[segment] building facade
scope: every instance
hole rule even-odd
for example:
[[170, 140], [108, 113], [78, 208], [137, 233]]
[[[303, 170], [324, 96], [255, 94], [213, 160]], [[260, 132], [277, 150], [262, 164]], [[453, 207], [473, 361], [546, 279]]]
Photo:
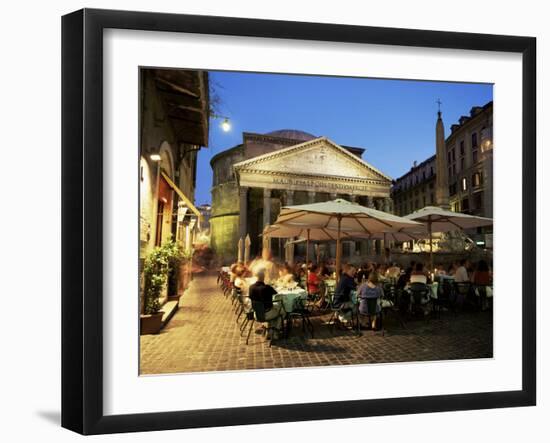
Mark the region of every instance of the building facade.
[[427, 206], [436, 204], [436, 157], [435, 155], [420, 163], [414, 162], [411, 170], [394, 182], [391, 192], [394, 205], [394, 211], [396, 215], [403, 216]]
[[[282, 130], [264, 134], [244, 133], [242, 143], [215, 156], [211, 161], [213, 172], [211, 231], [211, 243], [216, 254], [225, 264], [236, 260], [238, 239], [250, 236], [252, 254], [259, 254], [262, 248], [261, 234], [265, 226], [274, 222], [283, 206], [313, 203], [342, 198], [367, 206], [390, 212], [392, 208], [390, 196], [391, 179], [373, 166], [362, 160], [363, 148], [340, 146], [325, 137], [318, 137], [298, 130]], [[352, 257], [357, 253], [366, 254], [360, 248], [369, 248], [362, 242], [350, 242], [343, 247], [344, 255]], [[283, 257], [280, 241], [271, 240], [270, 246], [275, 256]]]
[[484, 107], [472, 107], [469, 116], [462, 116], [457, 124], [451, 126], [451, 135], [446, 139], [447, 161], [447, 168], [449, 179], [449, 202], [453, 211], [492, 218], [493, 212], [493, 103], [489, 102]]
[[139, 185], [140, 203], [140, 241], [139, 256], [141, 265], [149, 252], [156, 246], [160, 246], [170, 238], [174, 239], [184, 248], [188, 250], [192, 247], [193, 236], [201, 214], [194, 205], [198, 150], [208, 145], [208, 118], [209, 114], [208, 77], [206, 72], [200, 71], [149, 69], [140, 69], [140, 156], [139, 167], [140, 181]]
[[[419, 164], [414, 164], [410, 171], [394, 181], [391, 193], [395, 206], [395, 213], [401, 216], [409, 214], [425, 206], [434, 205], [457, 212], [493, 218], [493, 101], [482, 106], [472, 107], [468, 116], [462, 116], [457, 124], [451, 125], [451, 134], [444, 140], [443, 122], [439, 111], [436, 126], [436, 154]], [[492, 247], [491, 227], [471, 231], [467, 233], [473, 240], [488, 247]]]

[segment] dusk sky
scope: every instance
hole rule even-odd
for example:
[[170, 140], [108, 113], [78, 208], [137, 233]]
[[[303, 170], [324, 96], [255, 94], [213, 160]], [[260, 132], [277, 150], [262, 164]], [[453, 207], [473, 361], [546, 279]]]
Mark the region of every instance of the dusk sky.
[[326, 136], [337, 144], [366, 148], [363, 159], [394, 179], [399, 177], [409, 170], [415, 160], [422, 161], [435, 153], [435, 127], [437, 115], [437, 102], [440, 98], [446, 138], [450, 133], [450, 126], [458, 122], [461, 115], [468, 115], [472, 106], [482, 106], [493, 99], [493, 87], [489, 84], [480, 84], [310, 76], [221, 72], [210, 72], [210, 81], [221, 102], [216, 112], [229, 118], [232, 126], [230, 132], [222, 132], [220, 119], [210, 119], [209, 147], [199, 151], [196, 197], [196, 204], [211, 202], [212, 171], [209, 162], [214, 155], [241, 143], [243, 132], [265, 133], [281, 129], [297, 129], [319, 136]]

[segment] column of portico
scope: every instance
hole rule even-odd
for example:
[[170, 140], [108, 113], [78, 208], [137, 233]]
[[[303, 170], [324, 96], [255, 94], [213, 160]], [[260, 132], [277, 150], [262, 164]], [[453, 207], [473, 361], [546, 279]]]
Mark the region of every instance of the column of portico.
[[[367, 253], [370, 257], [370, 255], [374, 255], [374, 240], [367, 240]], [[374, 199], [371, 195], [367, 196], [367, 207], [370, 208], [374, 209], [375, 208]]]
[[[265, 188], [263, 190], [263, 225], [264, 229], [271, 224], [271, 189]], [[271, 250], [271, 243], [270, 238], [264, 235], [262, 244], [264, 249]]]
[[[385, 199], [384, 197], [384, 212], [391, 213], [392, 213], [392, 200], [390, 197], [386, 197]], [[382, 242], [382, 247], [383, 249], [391, 247], [390, 245], [391, 243], [390, 239]]]
[[[330, 254], [331, 258], [335, 258], [336, 256], [336, 242], [330, 242], [328, 246], [329, 252], [329, 256]], [[336, 193], [329, 193], [329, 200], [335, 200], [338, 198], [338, 194]]]
[[[350, 262], [354, 260], [357, 246], [357, 242], [355, 241], [350, 241], [349, 243], [350, 247], [349, 256], [349, 260]], [[350, 194], [347, 199], [351, 202], [353, 203], [357, 203], [357, 195], [353, 194]]]
[[[310, 259], [310, 260], [315, 261], [315, 254], [314, 243], [310, 242], [309, 246], [308, 255]], [[309, 205], [315, 203], [316, 192], [314, 191], [307, 191], [308, 201]]]
[[[375, 244], [377, 245], [375, 248], [375, 254], [377, 249], [382, 256], [384, 249], [384, 241], [382, 240], [375, 240]], [[380, 211], [384, 211], [384, 199], [378, 197], [375, 201], [376, 209]]]
[[[243, 240], [243, 246], [242, 251], [244, 254], [244, 241], [247, 234], [248, 198], [249, 187], [240, 187], [239, 190], [239, 238]], [[243, 260], [245, 257], [239, 257], [239, 260]]]
[[[292, 206], [293, 204], [294, 191], [292, 190], [286, 190], [285, 195], [286, 206]], [[288, 248], [289, 260], [289, 264], [293, 265], [294, 261], [294, 244], [292, 244], [285, 247]], [[288, 240], [294, 240], [292, 239], [294, 238], [290, 239]]]

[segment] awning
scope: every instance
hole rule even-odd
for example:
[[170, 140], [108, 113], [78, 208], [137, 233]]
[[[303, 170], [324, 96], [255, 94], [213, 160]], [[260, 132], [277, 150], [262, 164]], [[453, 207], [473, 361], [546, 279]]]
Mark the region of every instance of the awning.
[[170, 178], [170, 177], [161, 170], [161, 175], [166, 181], [169, 185], [178, 195], [184, 202], [191, 211], [195, 213], [200, 221], [202, 221], [202, 215], [200, 212], [183, 192]]

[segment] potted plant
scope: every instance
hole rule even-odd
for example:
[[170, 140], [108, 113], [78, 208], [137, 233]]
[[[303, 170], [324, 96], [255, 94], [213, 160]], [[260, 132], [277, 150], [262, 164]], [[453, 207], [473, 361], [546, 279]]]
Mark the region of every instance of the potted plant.
[[162, 324], [162, 319], [163, 313], [160, 309], [159, 297], [167, 281], [168, 261], [167, 252], [165, 248], [159, 247], [155, 247], [146, 258], [144, 264], [144, 290], [143, 313], [140, 317], [140, 330], [141, 334], [155, 334], [160, 331]]
[[185, 253], [180, 246], [176, 244], [172, 239], [163, 245], [167, 261], [167, 280], [168, 300], [179, 300], [178, 288], [180, 269], [181, 266], [185, 261], [187, 257]]

